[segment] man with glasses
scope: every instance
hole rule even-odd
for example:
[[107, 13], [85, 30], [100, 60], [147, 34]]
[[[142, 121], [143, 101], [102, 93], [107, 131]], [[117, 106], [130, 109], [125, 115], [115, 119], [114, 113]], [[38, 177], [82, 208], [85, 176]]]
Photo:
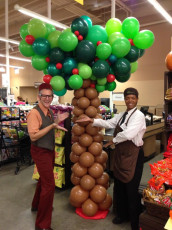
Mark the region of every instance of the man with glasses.
[[53, 113], [50, 109], [50, 105], [53, 99], [53, 91], [51, 85], [46, 83], [42, 83], [39, 87], [38, 101], [38, 105], [31, 110], [27, 117], [28, 131], [30, 136], [31, 142], [31, 154], [34, 161], [37, 167], [40, 176], [32, 203], [31, 211], [38, 211], [35, 226], [35, 230], [52, 230], [51, 225], [52, 212], [53, 206], [53, 202], [55, 186], [53, 170], [54, 166], [54, 162], [55, 154], [54, 150], [55, 144], [54, 128], [61, 129], [67, 131], [66, 129], [58, 125], [60, 123], [68, 117], [68, 113], [59, 114], [54, 122]]

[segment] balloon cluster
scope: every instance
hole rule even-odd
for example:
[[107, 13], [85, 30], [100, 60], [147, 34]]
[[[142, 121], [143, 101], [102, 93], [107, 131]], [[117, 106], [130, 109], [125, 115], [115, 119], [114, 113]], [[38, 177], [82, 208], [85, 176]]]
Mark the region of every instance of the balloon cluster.
[[138, 68], [138, 59], [143, 56], [145, 49], [151, 47], [154, 42], [154, 34], [149, 30], [145, 30], [139, 31], [140, 27], [138, 20], [133, 17], [128, 17], [122, 22], [116, 18], [112, 18], [106, 22], [105, 28], [99, 25], [92, 25], [92, 21], [89, 17], [84, 15], [73, 20], [70, 28], [66, 29], [61, 32], [56, 30], [54, 26], [43, 22], [38, 19], [32, 19], [20, 28], [20, 35], [23, 40], [20, 42], [19, 49], [22, 54], [27, 57], [32, 57], [32, 66], [37, 70], [44, 72], [43, 81], [52, 85], [55, 95], [62, 96], [69, 90], [76, 90], [82, 87], [84, 79], [90, 79], [91, 81], [90, 87], [96, 88], [97, 92], [102, 92], [106, 90], [113, 91], [116, 87], [116, 81], [121, 82], [126, 82], [130, 77]]
[[100, 131], [98, 127], [93, 127], [91, 123], [87, 121], [80, 123], [75, 123], [75, 121], [87, 115], [88, 117], [95, 118], [100, 118], [99, 110], [100, 100], [98, 97], [98, 93], [95, 88], [89, 87], [92, 80], [88, 79], [83, 79], [83, 87], [77, 90], [74, 90], [74, 97], [72, 100], [72, 105], [74, 106], [73, 113], [74, 115], [73, 120], [74, 124], [72, 128], [72, 139], [73, 143], [72, 147], [72, 151], [70, 154], [70, 158], [71, 162], [73, 162], [71, 178], [71, 182], [75, 185], [72, 189], [70, 195], [70, 201], [71, 205], [77, 208], [81, 208], [83, 213], [87, 216], [94, 216], [98, 211], [104, 211], [109, 209], [112, 203], [112, 197], [107, 193], [107, 189], [109, 186], [109, 175], [104, 171], [108, 157], [107, 153], [103, 149], [102, 143], [103, 139], [103, 135], [98, 131]]

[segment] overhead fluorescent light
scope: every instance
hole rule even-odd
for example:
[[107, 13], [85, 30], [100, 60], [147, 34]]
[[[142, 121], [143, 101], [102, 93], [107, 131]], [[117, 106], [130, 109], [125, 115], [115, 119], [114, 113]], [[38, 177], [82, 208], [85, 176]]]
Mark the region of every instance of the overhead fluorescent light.
[[41, 15], [29, 10], [19, 6], [20, 5], [16, 4], [14, 5], [14, 9], [22, 13], [31, 17], [39, 19], [45, 22], [55, 26], [59, 28], [65, 29], [69, 27], [61, 23], [54, 20], [53, 20]]
[[[9, 65], [9, 67], [13, 68], [24, 69], [24, 67], [19, 66]], [[7, 68], [7, 65], [5, 64], [1, 64], [0, 62], [0, 66], [6, 66]]]
[[5, 68], [4, 67], [0, 67], [0, 72], [5, 72]]
[[20, 42], [15, 40], [10, 39], [2, 37], [0, 37], [0, 41], [8, 42], [11, 43], [19, 45]]
[[[26, 58], [22, 58], [14, 56], [9, 56], [10, 59], [13, 59], [22, 61], [27, 62], [31, 62], [31, 60]], [[6, 55], [2, 54], [0, 54], [0, 57], [6, 57]]]
[[151, 4], [152, 4], [155, 8], [166, 20], [172, 24], [172, 18], [162, 6], [155, 0], [146, 0]]

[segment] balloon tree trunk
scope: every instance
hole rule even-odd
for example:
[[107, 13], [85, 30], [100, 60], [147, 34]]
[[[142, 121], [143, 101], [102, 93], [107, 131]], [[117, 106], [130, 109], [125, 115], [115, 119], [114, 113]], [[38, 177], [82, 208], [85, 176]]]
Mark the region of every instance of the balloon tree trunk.
[[107, 193], [107, 189], [109, 186], [109, 175], [105, 172], [106, 164], [108, 157], [107, 153], [103, 149], [103, 135], [98, 127], [93, 127], [91, 122], [74, 123], [78, 118], [82, 118], [85, 114], [86, 115], [91, 118], [101, 118], [99, 111], [100, 100], [96, 89], [90, 87], [90, 80], [86, 79], [84, 82], [82, 88], [74, 91], [74, 97], [72, 100], [72, 105], [74, 106], [73, 113], [74, 116], [73, 119], [74, 124], [72, 130], [72, 151], [70, 154], [70, 159], [73, 163], [72, 169], [71, 182], [75, 185], [72, 189], [70, 195], [70, 201], [71, 205], [77, 208], [81, 208], [83, 213], [87, 216], [95, 216], [98, 210], [104, 211], [109, 209], [112, 203], [112, 197]]

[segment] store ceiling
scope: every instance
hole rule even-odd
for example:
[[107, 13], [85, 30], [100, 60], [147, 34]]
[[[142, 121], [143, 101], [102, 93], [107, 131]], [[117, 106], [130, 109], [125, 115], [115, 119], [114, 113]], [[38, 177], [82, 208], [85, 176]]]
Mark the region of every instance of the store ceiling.
[[[77, 17], [84, 15], [89, 16], [92, 20], [93, 24], [102, 25], [103, 27], [111, 17], [111, 0], [84, 0], [84, 7], [80, 4], [73, 0], [51, 0], [51, 15], [52, 19], [60, 22], [70, 27], [72, 21]], [[147, 26], [151, 24], [156, 24], [164, 22], [165, 20], [154, 8], [147, 0], [116, 0], [116, 6], [115, 17], [120, 19], [122, 21], [127, 17], [131, 16], [135, 17], [139, 20], [141, 27]], [[9, 12], [8, 16], [9, 24], [9, 38], [20, 41], [21, 39], [19, 34], [20, 26], [29, 21], [31, 18], [14, 10], [14, 5], [18, 4], [23, 7], [45, 16], [47, 16], [47, 0], [8, 0], [9, 4]], [[5, 37], [5, 0], [0, 0], [0, 36]], [[172, 16], [172, 0], [157, 0], [166, 10]], [[17, 45], [10, 44], [10, 54], [20, 56]], [[0, 41], [0, 53], [5, 53], [5, 43]]]

